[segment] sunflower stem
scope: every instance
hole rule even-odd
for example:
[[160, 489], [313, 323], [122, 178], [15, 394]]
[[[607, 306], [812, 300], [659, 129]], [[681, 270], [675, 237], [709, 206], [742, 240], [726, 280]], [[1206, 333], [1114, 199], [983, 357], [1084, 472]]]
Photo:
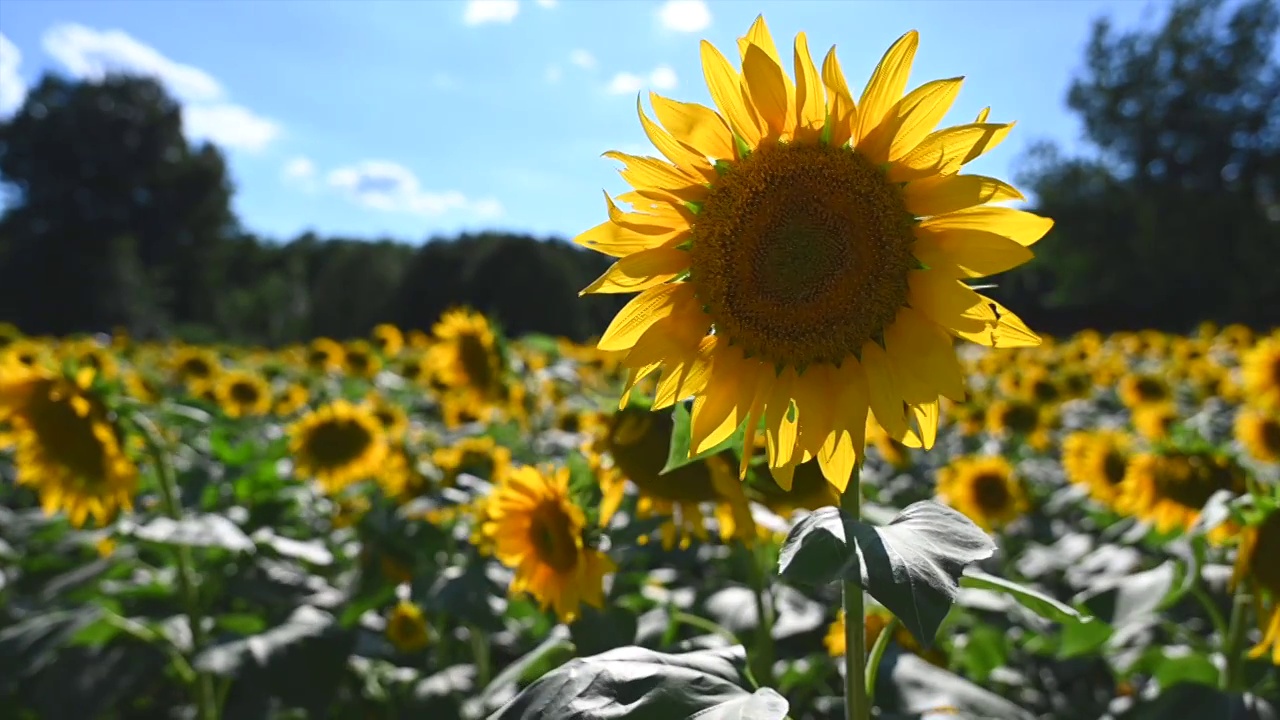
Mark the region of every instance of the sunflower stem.
[[[139, 429], [156, 471], [161, 498], [165, 513], [176, 522], [181, 522], [183, 514], [179, 499], [179, 491], [173, 471], [164, 448], [164, 442], [159, 429], [151, 420], [141, 413], [135, 413], [130, 416], [133, 425]], [[197, 584], [190, 549], [183, 544], [173, 548], [178, 571], [177, 580], [188, 618], [192, 641], [190, 654], [193, 659], [206, 645], [206, 641]], [[206, 672], [195, 671], [195, 697], [198, 720], [218, 720], [219, 714], [211, 676]]]
[[775, 619], [771, 602], [765, 601], [770, 589], [766, 572], [761, 566], [769, 567], [768, 561], [762, 559], [762, 548], [758, 546], [748, 550], [751, 562], [751, 578], [757, 616], [757, 635], [754, 649], [758, 680], [765, 685], [771, 685], [773, 681], [774, 646], [772, 632]]
[[[871, 705], [866, 683], [865, 612], [863, 590], [857, 582], [846, 580], [843, 584], [843, 608], [845, 617], [846, 663], [845, 686], [845, 720], [869, 720]], [[841, 499], [841, 509], [851, 518], [860, 519], [860, 465], [856, 464]], [[860, 567], [855, 566], [851, 572], [860, 573]], [[857, 556], [854, 552], [854, 559], [857, 564]]]
[[1245, 651], [1244, 646], [1246, 640], [1248, 608], [1250, 597], [1243, 585], [1234, 593], [1232, 610], [1226, 635], [1223, 640], [1223, 649], [1225, 664], [1220, 679], [1220, 686], [1222, 690], [1233, 692], [1243, 688], [1242, 672]]
[[880, 663], [890, 642], [900, 623], [897, 617], [892, 617], [877, 637], [875, 642], [872, 646], [865, 671], [865, 685], [869, 705], [873, 705]]

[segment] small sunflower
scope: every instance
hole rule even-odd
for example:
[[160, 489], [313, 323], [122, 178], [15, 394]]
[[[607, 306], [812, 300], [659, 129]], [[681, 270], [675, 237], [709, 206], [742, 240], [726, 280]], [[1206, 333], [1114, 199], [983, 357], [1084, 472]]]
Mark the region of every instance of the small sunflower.
[[1062, 463], [1067, 479], [1072, 483], [1086, 488], [1093, 499], [1109, 507], [1113, 505], [1119, 494], [1120, 487], [1126, 475], [1133, 444], [1132, 439], [1127, 433], [1116, 431], [1084, 431], [1071, 434], [1064, 439], [1062, 445]]
[[164, 397], [163, 389], [153, 376], [136, 369], [129, 369], [123, 375], [124, 387], [127, 394], [142, 403], [149, 405], [159, 403]]
[[352, 483], [374, 476], [387, 456], [388, 448], [385, 436], [377, 419], [369, 410], [339, 399], [332, 403], [318, 408], [305, 415], [289, 428], [290, 448], [295, 464], [296, 473], [300, 476], [317, 480], [327, 492], [335, 493]]
[[344, 346], [331, 338], [322, 337], [315, 339], [308, 345], [305, 356], [305, 362], [308, 368], [317, 372], [331, 372], [342, 368], [344, 363]]
[[363, 404], [375, 417], [383, 429], [385, 435], [391, 442], [397, 442], [403, 439], [409, 427], [409, 419], [405, 409], [379, 393], [371, 393], [365, 399]]
[[1048, 423], [1047, 413], [1037, 404], [1022, 400], [998, 399], [991, 403], [987, 410], [986, 419], [988, 431], [995, 435], [1004, 437], [1011, 436], [1034, 439], [1042, 435]]
[[233, 370], [221, 374], [214, 383], [214, 391], [217, 402], [227, 416], [233, 418], [260, 416], [268, 414], [272, 406], [272, 394], [269, 384], [258, 374], [245, 370]]
[[509, 448], [497, 444], [492, 437], [484, 436], [462, 438], [449, 446], [437, 448], [432, 454], [432, 463], [442, 471], [441, 486], [450, 487], [455, 485], [459, 475], [466, 473], [497, 484], [504, 480], [511, 468], [511, 453]]
[[304, 385], [295, 382], [285, 385], [275, 396], [272, 412], [279, 417], [286, 417], [291, 416], [305, 408], [310, 396], [309, 390]]
[[217, 355], [208, 349], [193, 347], [180, 347], [174, 351], [170, 359], [170, 366], [177, 380], [191, 388], [199, 386], [205, 386], [214, 380], [216, 376], [221, 370], [221, 364]]
[[[1140, 452], [1131, 458], [1115, 506], [1117, 510], [1149, 522], [1162, 534], [1176, 530], [1189, 531], [1198, 519], [1206, 503], [1215, 492], [1226, 490], [1238, 494], [1245, 490], [1243, 470], [1227, 456], [1201, 452], [1170, 451], [1166, 453]], [[1221, 541], [1229, 535], [1229, 529], [1224, 524], [1210, 534], [1210, 539]]]
[[735, 475], [732, 455], [727, 453], [705, 458], [662, 474], [675, 426], [669, 414], [650, 412], [646, 409], [629, 407], [616, 412], [585, 450], [603, 492], [600, 521], [602, 526], [607, 524], [621, 505], [628, 481], [639, 490], [636, 513], [639, 518], [656, 517], [669, 518], [658, 530], [664, 547], [687, 547], [694, 537], [704, 541], [709, 537], [702, 505], [714, 505], [721, 540], [738, 539], [748, 543], [755, 538], [755, 527], [742, 484]]
[[392, 608], [386, 619], [386, 637], [400, 653], [413, 653], [425, 647], [429, 640], [427, 626], [421, 608], [407, 600], [401, 600]]
[[615, 570], [612, 561], [598, 550], [586, 546], [583, 539], [584, 513], [569, 498], [569, 469], [519, 467], [512, 471], [505, 482], [495, 487], [487, 508], [488, 518], [484, 525], [484, 534], [492, 540], [495, 558], [516, 571], [509, 591], [530, 594], [545, 608], [552, 607], [562, 622], [573, 622], [582, 603], [599, 608], [603, 606], [603, 576]]
[[938, 473], [938, 493], [946, 503], [967, 516], [983, 529], [990, 532], [1002, 528], [1023, 515], [1029, 506], [1022, 484], [1008, 460], [998, 456], [956, 458]]
[[1273, 665], [1280, 666], [1280, 562], [1275, 561], [1280, 554], [1280, 510], [1271, 510], [1259, 523], [1247, 527], [1240, 532], [1241, 541], [1232, 580], [1234, 585], [1246, 579], [1259, 591], [1256, 606], [1264, 637], [1249, 653], [1250, 657], [1257, 658], [1268, 657]]
[[627, 213], [606, 196], [610, 219], [578, 236], [575, 242], [619, 259], [583, 293], [640, 293], [620, 310], [598, 343], [599, 349], [624, 353], [628, 393], [640, 378], [663, 369], [654, 409], [693, 396], [690, 451], [701, 452], [728, 438], [743, 423], [750, 435], [764, 419], [770, 467], [784, 487], [799, 464], [816, 456], [828, 480], [842, 490], [863, 453], [867, 412], [898, 441], [914, 434], [926, 449], [935, 442], [940, 396], [963, 400], [964, 376], [955, 355], [952, 336], [1002, 348], [1035, 345], [1041, 341], [1016, 316], [963, 282], [1002, 272], [1025, 262], [1053, 222], [1024, 211], [988, 204], [1021, 199], [1019, 191], [996, 179], [958, 173], [963, 166], [1003, 140], [1012, 125], [987, 122], [985, 109], [976, 122], [933, 132], [960, 91], [961, 78], [928, 82], [904, 95], [919, 36], [912, 30], [892, 45], [874, 72], [856, 105], [832, 49], [818, 71], [803, 33], [795, 38], [795, 80], [789, 77], [762, 17], [738, 43], [741, 72], [708, 42], [701, 43], [703, 71], [717, 110], [649, 94], [658, 122], [639, 112], [645, 133], [667, 160], [606, 152], [624, 164], [621, 176], [636, 189], [617, 197], [636, 211]]
[[465, 309], [448, 311], [432, 329], [437, 342], [432, 346], [428, 354], [433, 380], [445, 389], [446, 396], [459, 403], [467, 412], [485, 417], [503, 398], [503, 360], [496, 335], [484, 315]]
[[398, 327], [388, 322], [375, 326], [371, 334], [373, 344], [384, 358], [395, 358], [404, 346], [405, 341], [402, 333]]
[[102, 399], [90, 389], [94, 372], [85, 368], [72, 379], [42, 368], [0, 367], [0, 425], [9, 424], [16, 448], [17, 483], [37, 488], [44, 511], [51, 514], [63, 509], [72, 524], [79, 528], [90, 514], [101, 524], [109, 523], [121, 508], [129, 510], [137, 488], [138, 470], [125, 454], [123, 435]]
[[1122, 403], [1129, 408], [1165, 403], [1172, 399], [1172, 391], [1167, 382], [1154, 374], [1127, 374], [1121, 378], [1117, 392]]
[[103, 346], [92, 340], [83, 340], [70, 343], [61, 348], [59, 353], [64, 360], [70, 360], [79, 368], [91, 369], [96, 377], [100, 377], [107, 380], [113, 380], [117, 378], [120, 371], [119, 362], [111, 349]]
[[413, 351], [400, 354], [395, 364], [395, 370], [407, 383], [416, 385], [424, 383], [428, 376], [428, 368], [426, 358], [419, 352]]
[[1238, 414], [1234, 425], [1235, 437], [1253, 458], [1262, 462], [1273, 463], [1280, 463], [1280, 415], [1249, 409], [1242, 409]]
[[1149, 441], [1154, 442], [1168, 439], [1172, 430], [1179, 418], [1176, 406], [1170, 402], [1141, 405], [1132, 411], [1132, 422], [1137, 433]]
[[0, 364], [12, 363], [28, 367], [46, 364], [52, 359], [52, 353], [48, 345], [33, 339], [19, 337], [6, 346], [0, 349]]
[[342, 364], [344, 372], [353, 377], [369, 379], [375, 378], [382, 368], [382, 361], [375, 351], [372, 345], [362, 339], [349, 342], [345, 345]]
[[1244, 388], [1248, 397], [1261, 408], [1280, 411], [1280, 336], [1273, 336], [1260, 342], [1242, 357], [1242, 372]]

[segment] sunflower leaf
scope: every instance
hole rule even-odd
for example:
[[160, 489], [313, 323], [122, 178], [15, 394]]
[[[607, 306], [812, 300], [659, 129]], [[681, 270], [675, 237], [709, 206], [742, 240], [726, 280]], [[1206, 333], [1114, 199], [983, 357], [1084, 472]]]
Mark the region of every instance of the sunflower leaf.
[[1097, 620], [1047, 595], [1012, 581], [980, 572], [970, 570], [965, 572], [958, 583], [963, 587], [978, 588], [1001, 593], [1011, 598], [1044, 619], [1063, 624], [1084, 624]]
[[940, 625], [958, 595], [959, 580], [966, 565], [989, 557], [996, 547], [989, 537], [961, 513], [928, 500], [912, 504], [883, 526], [873, 526], [857, 520], [836, 507], [822, 507], [793, 526], [779, 556], [780, 574], [797, 582], [819, 584], [839, 580], [854, 581], [896, 615], [922, 646], [930, 648]]
[[701, 453], [690, 456], [691, 415], [686, 403], [676, 403], [672, 413], [673, 426], [667, 461], [660, 474], [664, 474], [732, 448], [741, 449], [745, 435], [745, 423], [738, 427], [729, 438]]

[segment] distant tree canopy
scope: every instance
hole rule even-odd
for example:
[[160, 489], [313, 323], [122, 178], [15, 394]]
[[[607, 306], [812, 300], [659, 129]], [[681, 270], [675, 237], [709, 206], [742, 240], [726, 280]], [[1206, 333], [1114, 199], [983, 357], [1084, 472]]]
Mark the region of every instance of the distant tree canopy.
[[[15, 116], [0, 124], [0, 175], [12, 198], [0, 222], [0, 318], [34, 334], [59, 334], [127, 327], [136, 335], [277, 344], [320, 336], [363, 336], [379, 321], [426, 329], [449, 305], [468, 304], [496, 317], [510, 333], [543, 332], [582, 339], [601, 332], [626, 297], [577, 297], [577, 292], [607, 268], [610, 259], [563, 241], [491, 232], [413, 244], [383, 239], [321, 238], [309, 233], [287, 242], [268, 241], [243, 229], [231, 209], [232, 190], [222, 152], [208, 144], [191, 144], [182, 136], [181, 108], [155, 81], [122, 75], [80, 83], [50, 75], [39, 81]], [[1280, 13], [1276, 0], [1251, 0], [1227, 6], [1220, 0], [1178, 0], [1161, 27], [1119, 34], [1099, 19], [1086, 49], [1084, 69], [1071, 85], [1067, 104], [1082, 118], [1092, 153], [1070, 158], [1050, 144], [1031, 151], [1020, 182], [1033, 193], [1038, 211], [1058, 221], [1050, 236], [1037, 245], [1038, 260], [999, 279], [994, 293], [1041, 330], [1058, 333], [1085, 327], [1186, 329], [1202, 319], [1280, 325], [1280, 67], [1274, 54]]]

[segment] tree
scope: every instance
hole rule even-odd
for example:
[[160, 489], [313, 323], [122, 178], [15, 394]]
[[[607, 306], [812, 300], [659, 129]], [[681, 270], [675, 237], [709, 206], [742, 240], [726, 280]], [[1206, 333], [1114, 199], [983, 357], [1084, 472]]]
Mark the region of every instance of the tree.
[[1071, 325], [1154, 326], [1180, 330], [1203, 318], [1266, 324], [1280, 322], [1280, 139], [1280, 65], [1273, 54], [1280, 14], [1275, 0], [1250, 0], [1228, 8], [1222, 0], [1181, 0], [1172, 6], [1164, 25], [1152, 30], [1117, 33], [1105, 19], [1096, 22], [1086, 52], [1085, 70], [1071, 85], [1067, 105], [1080, 115], [1094, 152], [1085, 157], [1066, 158], [1051, 144], [1035, 148], [1020, 179], [1034, 194], [1039, 211], [1057, 220], [1054, 231], [1037, 247], [1039, 258], [1004, 289], [1011, 294], [1042, 294], [1061, 322]]

